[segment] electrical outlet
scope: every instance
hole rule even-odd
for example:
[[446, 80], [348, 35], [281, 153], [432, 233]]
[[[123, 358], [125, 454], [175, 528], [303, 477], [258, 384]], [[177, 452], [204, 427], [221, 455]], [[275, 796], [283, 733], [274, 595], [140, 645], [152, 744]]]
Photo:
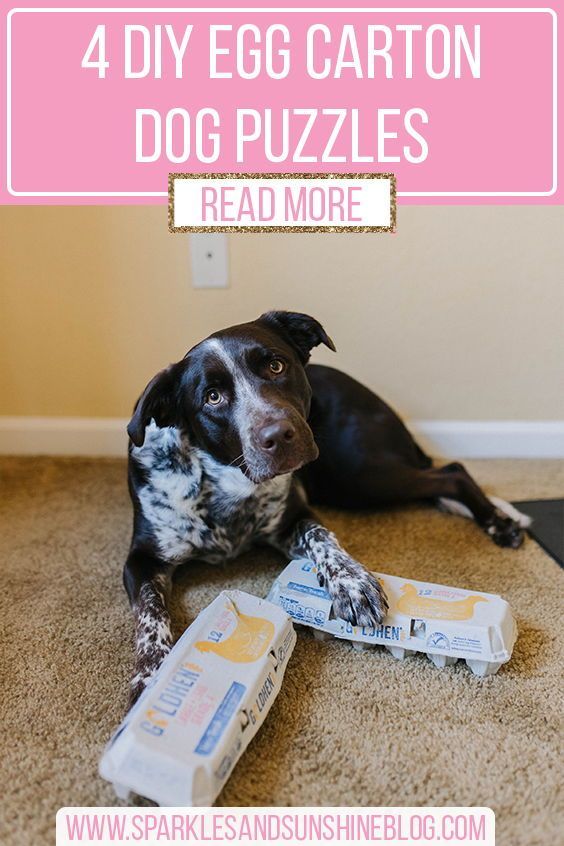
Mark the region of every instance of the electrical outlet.
[[191, 233], [190, 238], [190, 255], [192, 274], [192, 284], [194, 288], [228, 288], [228, 253], [227, 236], [223, 233]]

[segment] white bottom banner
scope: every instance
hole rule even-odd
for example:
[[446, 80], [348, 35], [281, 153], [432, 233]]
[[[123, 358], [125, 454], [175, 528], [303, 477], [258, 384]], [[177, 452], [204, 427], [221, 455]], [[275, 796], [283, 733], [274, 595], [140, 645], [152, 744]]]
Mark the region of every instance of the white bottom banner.
[[56, 816], [56, 846], [68, 846], [76, 843], [103, 846], [131, 843], [208, 843], [212, 844], [241, 843], [250, 846], [286, 846], [297, 843], [324, 843], [336, 841], [342, 846], [371, 843], [393, 846], [410, 846], [414, 844], [441, 846], [445, 844], [495, 846], [495, 815], [490, 808], [389, 808], [165, 808], [61, 808]]

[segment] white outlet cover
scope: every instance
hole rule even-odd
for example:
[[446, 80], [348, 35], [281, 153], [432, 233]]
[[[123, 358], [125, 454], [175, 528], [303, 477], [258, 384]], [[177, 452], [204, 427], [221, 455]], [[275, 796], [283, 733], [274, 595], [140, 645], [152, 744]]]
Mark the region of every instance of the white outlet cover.
[[193, 233], [189, 235], [190, 247], [190, 256], [192, 276], [192, 284], [194, 288], [228, 288], [228, 246], [226, 233]]

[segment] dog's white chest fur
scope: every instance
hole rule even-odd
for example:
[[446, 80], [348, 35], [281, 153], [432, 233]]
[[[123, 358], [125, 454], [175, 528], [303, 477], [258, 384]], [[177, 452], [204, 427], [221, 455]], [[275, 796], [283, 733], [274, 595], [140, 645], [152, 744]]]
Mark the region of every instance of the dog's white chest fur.
[[140, 506], [164, 560], [178, 562], [194, 557], [213, 562], [233, 557], [248, 548], [253, 540], [270, 538], [275, 532], [282, 516], [291, 481], [291, 475], [280, 476], [258, 485], [250, 481], [238, 468], [222, 465], [204, 452], [192, 447], [175, 427], [159, 428], [152, 422], [147, 428], [143, 446], [132, 450], [132, 459], [145, 470], [146, 482], [138, 490]]

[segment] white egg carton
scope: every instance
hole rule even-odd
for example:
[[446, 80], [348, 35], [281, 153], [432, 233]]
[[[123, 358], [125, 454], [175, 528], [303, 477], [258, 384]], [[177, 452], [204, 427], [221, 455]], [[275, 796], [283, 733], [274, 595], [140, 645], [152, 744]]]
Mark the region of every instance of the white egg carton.
[[203, 610], [181, 637], [163, 662], [153, 681], [124, 719], [106, 748], [99, 765], [100, 775], [113, 784], [118, 797], [128, 800], [130, 791], [165, 806], [210, 806], [216, 798], [243, 752], [262, 724], [280, 689], [285, 670], [296, 641], [296, 635], [290, 618], [283, 610], [267, 601], [240, 591], [225, 591]]
[[379, 645], [384, 646], [394, 657], [401, 660], [417, 652], [424, 652], [439, 669], [454, 664], [461, 658], [476, 676], [493, 675], [511, 656], [517, 633], [517, 628], [508, 603], [499, 596], [375, 573], [385, 589], [389, 603], [389, 611], [383, 623], [376, 627], [355, 626], [333, 615], [330, 595], [318, 582], [315, 565], [310, 560], [293, 560], [282, 572], [272, 586], [268, 599], [282, 608], [298, 623], [312, 628], [317, 637], [333, 637], [350, 640], [356, 648]]

